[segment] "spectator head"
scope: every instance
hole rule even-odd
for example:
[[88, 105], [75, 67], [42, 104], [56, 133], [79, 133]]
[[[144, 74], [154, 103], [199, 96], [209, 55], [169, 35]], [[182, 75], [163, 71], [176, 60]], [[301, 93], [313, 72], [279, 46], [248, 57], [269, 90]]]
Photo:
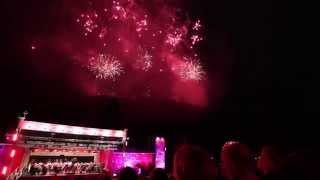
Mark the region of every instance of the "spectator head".
[[107, 175], [104, 175], [103, 180], [111, 180], [111, 177]]
[[215, 175], [216, 170], [216, 166], [214, 165], [213, 161], [210, 160], [210, 157], [206, 151], [199, 147], [190, 145], [182, 145], [176, 152], [174, 158], [174, 175], [176, 179], [177, 180], [190, 180], [199, 179], [204, 180], [209, 179], [213, 179], [216, 174]]
[[245, 145], [235, 141], [229, 141], [224, 144], [222, 148], [221, 155], [221, 167], [222, 175], [226, 177], [228, 179], [234, 179], [235, 177], [239, 177], [244, 176], [249, 173], [254, 171], [254, 163], [249, 148]]
[[135, 170], [129, 167], [127, 167], [123, 168], [120, 172], [119, 176], [119, 180], [138, 180], [138, 176]]
[[285, 153], [278, 148], [277, 148], [274, 146], [265, 145], [262, 149], [258, 163], [258, 168], [262, 174], [266, 175], [267, 174], [278, 171], [279, 170], [283, 167], [286, 161], [287, 157]]
[[150, 176], [150, 180], [168, 180], [168, 176], [166, 172], [165, 171], [165, 170], [158, 168], [156, 169], [155, 169], [152, 171]]

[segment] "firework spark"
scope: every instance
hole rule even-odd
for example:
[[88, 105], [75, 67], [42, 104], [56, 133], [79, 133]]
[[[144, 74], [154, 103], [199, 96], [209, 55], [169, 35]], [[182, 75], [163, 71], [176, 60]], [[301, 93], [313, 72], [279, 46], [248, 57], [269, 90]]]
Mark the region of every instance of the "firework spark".
[[95, 74], [96, 78], [101, 79], [110, 79], [114, 80], [123, 73], [123, 69], [120, 62], [114, 57], [109, 55], [100, 54], [98, 57], [94, 57], [90, 58], [88, 69]]

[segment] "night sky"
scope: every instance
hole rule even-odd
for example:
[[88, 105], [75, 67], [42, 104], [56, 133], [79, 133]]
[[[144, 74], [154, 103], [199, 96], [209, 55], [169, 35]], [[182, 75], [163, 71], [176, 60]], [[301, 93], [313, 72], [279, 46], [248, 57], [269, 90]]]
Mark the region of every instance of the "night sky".
[[[312, 88], [309, 82], [299, 78], [299, 73], [303, 73], [298, 63], [293, 61], [288, 65], [288, 59], [290, 51], [287, 18], [287, 7], [283, 4], [275, 8], [273, 2], [248, 0], [240, 1], [218, 1], [214, 0], [202, 1], [189, 0], [179, 4], [192, 18], [198, 16], [205, 28], [204, 33], [205, 39], [200, 45], [199, 50], [208, 77], [207, 90], [208, 105], [200, 107], [181, 102], [177, 102], [169, 98], [112, 97], [105, 95], [88, 96], [80, 91], [77, 86], [70, 82], [69, 74], [75, 66], [67, 59], [72, 58], [49, 45], [45, 39], [54, 37], [61, 32], [61, 27], [67, 28], [71, 18], [68, 9], [73, 6], [61, 0], [44, 1], [38, 0], [23, 1], [13, 0], [1, 1], [1, 69], [0, 73], [1, 87], [0, 93], [1, 103], [1, 136], [16, 125], [15, 117], [25, 110], [29, 111], [29, 117], [33, 120], [61, 123], [84, 126], [111, 128], [128, 128], [136, 144], [141, 145], [146, 139], [138, 137], [163, 135], [176, 142], [192, 142], [204, 144], [208, 147], [215, 148], [228, 139], [239, 139], [248, 143], [257, 144], [267, 142], [280, 142], [284, 141], [293, 144], [306, 143], [302, 137], [307, 137], [308, 142], [312, 140], [313, 130], [300, 136], [295, 132], [312, 127], [305, 118], [305, 112], [316, 111], [311, 104]], [[36, 45], [36, 51], [32, 50], [31, 45]], [[293, 121], [294, 116], [302, 121]], [[280, 37], [279, 41], [275, 42], [275, 37]], [[76, 7], [85, 1], [79, 1]], [[212, 137], [210, 143], [206, 137]], [[38, 68], [45, 64], [46, 68]], [[279, 64], [276, 69], [273, 64]], [[78, 1], [69, 1], [74, 3]]]

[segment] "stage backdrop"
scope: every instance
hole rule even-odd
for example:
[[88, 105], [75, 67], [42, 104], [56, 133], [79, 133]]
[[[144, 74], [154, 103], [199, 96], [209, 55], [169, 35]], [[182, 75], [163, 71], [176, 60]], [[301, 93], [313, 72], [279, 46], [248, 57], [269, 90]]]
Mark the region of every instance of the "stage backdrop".
[[121, 168], [126, 167], [131, 167], [137, 169], [137, 170], [141, 168], [147, 169], [154, 166], [154, 157], [155, 159], [154, 153], [144, 153], [124, 152], [123, 152], [101, 151], [100, 156], [101, 163], [105, 163], [105, 167], [113, 172], [118, 172]]

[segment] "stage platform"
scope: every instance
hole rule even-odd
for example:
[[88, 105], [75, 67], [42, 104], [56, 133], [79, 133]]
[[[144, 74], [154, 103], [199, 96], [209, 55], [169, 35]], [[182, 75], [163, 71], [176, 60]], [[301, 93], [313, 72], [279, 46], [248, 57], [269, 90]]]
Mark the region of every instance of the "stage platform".
[[28, 176], [20, 177], [19, 180], [103, 180], [105, 176], [104, 174], [98, 173], [94, 173], [92, 174], [71, 174], [59, 175], [53, 176], [55, 175], [41, 176]]

